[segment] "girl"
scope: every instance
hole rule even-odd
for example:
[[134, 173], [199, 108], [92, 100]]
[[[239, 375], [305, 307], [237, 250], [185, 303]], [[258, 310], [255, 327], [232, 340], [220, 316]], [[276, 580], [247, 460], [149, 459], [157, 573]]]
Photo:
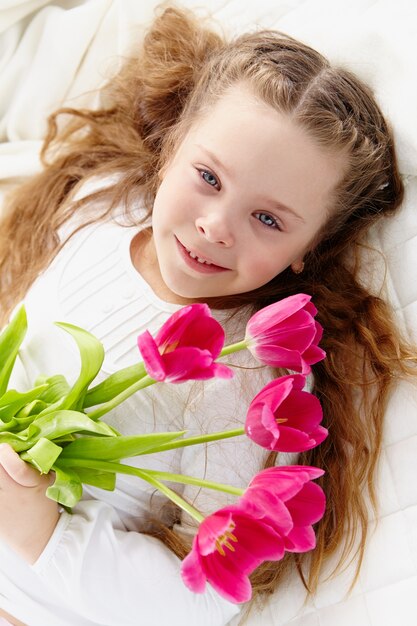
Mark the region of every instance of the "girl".
[[[359, 567], [364, 551], [368, 519], [368, 498], [375, 505], [374, 474], [380, 450], [384, 407], [395, 375], [406, 374], [410, 350], [399, 337], [386, 304], [359, 285], [354, 256], [365, 230], [380, 217], [393, 214], [403, 197], [391, 132], [369, 90], [349, 72], [334, 68], [316, 51], [282, 34], [266, 31], [241, 36], [229, 43], [198, 24], [190, 13], [170, 7], [155, 19], [139, 54], [127, 63], [103, 93], [103, 108], [96, 111], [64, 109], [52, 116], [44, 148], [45, 171], [19, 189], [1, 226], [1, 295], [3, 323], [23, 297], [31, 329], [21, 356], [21, 378], [14, 385], [32, 384], [38, 374], [64, 373], [70, 380], [77, 371], [77, 358], [52, 321], [69, 321], [93, 332], [106, 346], [105, 374], [136, 361], [135, 337], [146, 327], [152, 332], [180, 305], [205, 300], [226, 327], [229, 341], [240, 338], [250, 313], [276, 300], [298, 292], [311, 293], [325, 331], [326, 360], [314, 367], [314, 391], [320, 398], [331, 434], [321, 446], [301, 455], [299, 461], [326, 469], [322, 483], [327, 495], [327, 512], [317, 529], [317, 547], [311, 555], [288, 555], [283, 561], [263, 566], [253, 576], [255, 596], [271, 593], [295, 567], [311, 594], [329, 557], [341, 551], [340, 568], [355, 556]], [[38, 626], [161, 624], [225, 624], [239, 611], [209, 589], [204, 596], [191, 594], [180, 581], [178, 560], [187, 552], [194, 530], [192, 522], [169, 508], [136, 480], [120, 479], [114, 493], [90, 489], [71, 517], [43, 495], [50, 478], [40, 478], [8, 449], [0, 449], [0, 535], [2, 539], [0, 566], [0, 605], [10, 622]], [[235, 382], [216, 381], [143, 391], [110, 415], [108, 421], [123, 433], [188, 429], [189, 434], [225, 429], [242, 420], [249, 400], [275, 373], [257, 369], [248, 356], [234, 356]], [[191, 474], [242, 486], [263, 466], [297, 460], [267, 457], [247, 441], [234, 441], [151, 458], [152, 467]], [[226, 497], [186, 487], [182, 493], [206, 514], [226, 503]]]

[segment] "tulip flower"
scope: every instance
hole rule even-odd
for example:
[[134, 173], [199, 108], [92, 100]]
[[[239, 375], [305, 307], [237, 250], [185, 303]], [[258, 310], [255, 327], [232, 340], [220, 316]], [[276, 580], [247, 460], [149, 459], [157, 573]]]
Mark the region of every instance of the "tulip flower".
[[305, 552], [315, 547], [315, 535], [312, 525], [324, 515], [325, 497], [322, 489], [311, 481], [325, 473], [321, 469], [307, 466], [283, 466], [265, 469], [253, 478], [248, 487], [235, 505], [223, 508], [208, 517], [201, 523], [190, 552], [182, 563], [181, 572], [185, 584], [194, 592], [203, 593], [207, 581], [224, 597], [231, 602], [247, 602], [251, 597], [251, 586], [248, 576], [265, 560], [281, 560], [286, 550], [292, 552]]
[[281, 377], [270, 382], [256, 395], [250, 404], [247, 414], [245, 428], [247, 436], [259, 445], [267, 449], [284, 452], [298, 452], [307, 450], [316, 446], [326, 438], [328, 433], [327, 429], [320, 425], [322, 418], [322, 410], [318, 398], [311, 394], [302, 390], [305, 383], [305, 377], [301, 375], [290, 375]]
[[[279, 561], [286, 552], [303, 552], [314, 548], [316, 540], [313, 525], [324, 515], [325, 499], [322, 489], [312, 481], [324, 473], [321, 469], [305, 466], [274, 467], [258, 472], [246, 489], [191, 476], [131, 465], [122, 461], [133, 456], [142, 456], [247, 434], [252, 440], [269, 449], [290, 452], [306, 450], [318, 445], [328, 434], [321, 425], [322, 413], [318, 398], [304, 391], [305, 375], [297, 374], [282, 377], [271, 382], [255, 396], [250, 405], [245, 425], [233, 430], [202, 434], [183, 438], [186, 431], [123, 435], [98, 419], [134, 394], [157, 381], [178, 382], [215, 377], [230, 378], [233, 372], [226, 366], [216, 362], [218, 357], [249, 347], [265, 363], [287, 367], [307, 373], [309, 365], [323, 358], [324, 353], [317, 345], [321, 335], [321, 327], [314, 319], [316, 311], [308, 296], [300, 294], [256, 313], [248, 323], [246, 339], [224, 349], [224, 332], [205, 304], [196, 304], [182, 308], [169, 318], [154, 338], [146, 331], [138, 337], [138, 346], [144, 361], [114, 373], [90, 389], [103, 363], [104, 347], [94, 336], [82, 329], [67, 323], [57, 324], [74, 337], [80, 353], [81, 369], [75, 383], [71, 387], [62, 375], [40, 378], [34, 388], [24, 392], [7, 388], [14, 361], [26, 331], [26, 318], [23, 308], [0, 336], [0, 352], [5, 355], [0, 370], [0, 442], [10, 446], [41, 473], [55, 472], [55, 483], [48, 488], [47, 495], [69, 509], [82, 497], [82, 482], [110, 490], [115, 489], [117, 473], [136, 476], [164, 495], [200, 524], [190, 553], [183, 561], [181, 571], [184, 582], [193, 591], [202, 593], [208, 581], [226, 600], [239, 603], [249, 601], [252, 593], [249, 576], [263, 561]], [[203, 514], [165, 483], [189, 484], [234, 495], [238, 499], [234, 505], [223, 508], [204, 519]]]
[[147, 330], [139, 336], [137, 341], [147, 372], [154, 380], [178, 383], [188, 380], [202, 380], [214, 377], [229, 378], [233, 375], [229, 367], [214, 362], [219, 355], [224, 343], [224, 332], [221, 326], [211, 315], [209, 307], [205, 304], [194, 304], [182, 308], [173, 314], [162, 326], [154, 339]]
[[304, 294], [298, 294], [284, 299], [262, 309], [253, 315], [247, 324], [245, 341], [248, 348], [262, 363], [275, 367], [281, 367], [306, 374], [311, 372], [310, 365], [322, 360], [325, 356], [325, 352], [317, 346], [322, 336], [322, 328], [314, 318], [318, 311], [311, 302], [311, 296]]
[[322, 518], [325, 508], [325, 495], [320, 486], [311, 482], [325, 472], [317, 467], [295, 465], [293, 466], [280, 466], [268, 468], [260, 472], [252, 479], [237, 505], [249, 514], [270, 524], [281, 536], [284, 542], [285, 550], [292, 552], [304, 552], [314, 548], [316, 542], [315, 535], [312, 525]]
[[271, 525], [250, 515], [236, 506], [228, 506], [207, 517], [200, 525], [191, 550], [182, 562], [181, 575], [186, 585], [193, 591], [199, 593], [204, 592], [207, 581], [218, 593], [231, 602], [239, 603], [248, 601], [251, 597], [252, 591], [248, 576], [265, 560], [280, 560], [284, 555], [284, 541]]

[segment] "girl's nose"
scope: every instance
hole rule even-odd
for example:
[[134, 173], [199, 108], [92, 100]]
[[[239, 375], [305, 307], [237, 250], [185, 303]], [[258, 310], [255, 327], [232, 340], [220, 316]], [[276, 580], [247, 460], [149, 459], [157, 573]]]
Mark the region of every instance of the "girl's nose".
[[234, 243], [234, 237], [224, 218], [211, 214], [212, 215], [201, 216], [196, 219], [195, 223], [197, 230], [205, 239], [211, 243], [218, 243], [225, 247], [231, 247]]

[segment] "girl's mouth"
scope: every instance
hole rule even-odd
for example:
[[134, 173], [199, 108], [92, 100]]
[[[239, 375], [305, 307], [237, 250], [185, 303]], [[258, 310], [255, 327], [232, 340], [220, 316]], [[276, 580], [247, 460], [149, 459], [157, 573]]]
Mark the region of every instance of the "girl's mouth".
[[229, 269], [224, 267], [216, 265], [209, 260], [202, 257], [188, 249], [175, 237], [175, 239], [181, 255], [188, 267], [190, 267], [193, 269], [202, 273], [217, 273], [226, 271]]

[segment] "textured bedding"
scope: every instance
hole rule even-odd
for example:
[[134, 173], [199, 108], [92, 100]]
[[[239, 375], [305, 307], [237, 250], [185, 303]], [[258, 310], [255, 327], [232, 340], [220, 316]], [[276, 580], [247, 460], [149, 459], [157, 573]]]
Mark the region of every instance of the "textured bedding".
[[[258, 26], [277, 28], [310, 44], [338, 63], [354, 71], [372, 86], [395, 131], [401, 170], [406, 186], [406, 197], [402, 211], [396, 218], [379, 224], [370, 234], [370, 245], [376, 250], [363, 253], [363, 279], [378, 293], [383, 292], [392, 303], [406, 334], [417, 340], [417, 102], [417, 4], [412, 0], [258, 0], [254, 2], [247, 0], [182, 0], [183, 5], [197, 8], [202, 15], [212, 13], [227, 34]], [[11, 186], [40, 169], [38, 155], [47, 115], [60, 104], [93, 106], [99, 101], [95, 91], [117, 67], [120, 57], [141, 34], [152, 17], [155, 0], [62, 0], [54, 2], [43, 0], [2, 0], [0, 8], [0, 201]], [[417, 626], [417, 390], [408, 383], [399, 383], [387, 410], [384, 446], [378, 473], [380, 508], [367, 549], [359, 580], [348, 596], [352, 569], [321, 583], [317, 596], [306, 603], [302, 585], [295, 577], [270, 599], [262, 611], [255, 611], [248, 617], [247, 626], [394, 626]]]

